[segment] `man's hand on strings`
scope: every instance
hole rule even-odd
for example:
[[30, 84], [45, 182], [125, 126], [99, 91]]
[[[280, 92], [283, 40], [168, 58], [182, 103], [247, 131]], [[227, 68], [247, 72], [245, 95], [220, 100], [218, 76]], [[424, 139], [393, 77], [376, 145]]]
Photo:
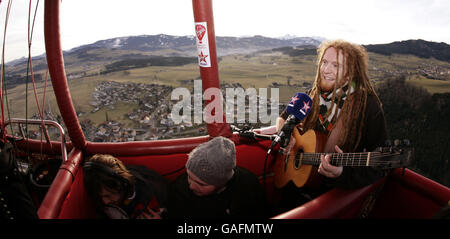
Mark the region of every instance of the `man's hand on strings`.
[[[326, 155], [321, 155], [321, 163], [319, 166], [318, 172], [323, 175], [330, 178], [334, 178], [338, 177], [342, 174], [343, 168], [343, 166], [339, 166], [337, 167], [330, 164], [331, 153]], [[336, 144], [335, 149], [335, 151], [338, 153], [343, 153], [343, 152]]]

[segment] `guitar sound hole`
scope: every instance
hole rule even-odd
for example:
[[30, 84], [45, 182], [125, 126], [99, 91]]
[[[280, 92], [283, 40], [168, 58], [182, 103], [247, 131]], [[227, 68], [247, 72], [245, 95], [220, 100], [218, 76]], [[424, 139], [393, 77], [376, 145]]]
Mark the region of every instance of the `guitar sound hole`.
[[299, 169], [301, 166], [301, 160], [303, 152], [302, 150], [299, 150], [296, 155], [295, 157], [294, 164], [295, 169]]

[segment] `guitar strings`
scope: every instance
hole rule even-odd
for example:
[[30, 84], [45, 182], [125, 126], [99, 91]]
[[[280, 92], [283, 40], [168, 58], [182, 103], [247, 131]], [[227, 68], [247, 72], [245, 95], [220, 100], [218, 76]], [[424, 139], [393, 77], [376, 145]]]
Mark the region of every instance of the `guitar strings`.
[[[333, 164], [344, 166], [366, 166], [368, 154], [368, 152], [362, 152], [360, 153], [336, 153], [332, 155], [331, 163]], [[376, 160], [383, 157], [399, 155], [401, 153], [384, 152], [371, 152], [370, 161], [370, 166], [397, 165], [395, 164], [401, 163], [401, 160], [390, 160], [382, 161]], [[302, 162], [307, 163], [320, 164], [320, 159], [321, 155], [325, 155], [325, 153], [321, 154], [322, 153], [302, 153], [303, 156], [301, 160]], [[299, 160], [298, 155], [294, 159]]]
[[[384, 166], [397, 165], [402, 162], [399, 160], [389, 160], [391, 161], [386, 161], [370, 162], [369, 166]], [[338, 163], [332, 162], [333, 165], [342, 166], [367, 166], [366, 163], [366, 161], [358, 160], [358, 161], [342, 163]], [[306, 164], [319, 165], [320, 163], [320, 161], [314, 160], [302, 160], [302, 162]]]

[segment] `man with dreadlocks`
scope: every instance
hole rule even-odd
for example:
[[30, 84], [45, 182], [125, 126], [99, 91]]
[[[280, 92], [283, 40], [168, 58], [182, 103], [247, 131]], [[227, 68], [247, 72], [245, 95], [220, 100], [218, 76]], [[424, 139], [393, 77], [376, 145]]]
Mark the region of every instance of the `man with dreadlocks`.
[[[387, 138], [386, 125], [381, 103], [369, 80], [368, 73], [368, 56], [366, 50], [361, 46], [341, 40], [323, 42], [318, 49], [318, 67], [313, 87], [308, 93], [313, 100], [313, 105], [310, 113], [302, 123], [303, 131], [311, 129], [324, 132], [328, 136], [324, 149], [324, 153], [332, 153], [373, 151], [377, 146], [382, 146]], [[308, 200], [328, 190], [332, 187], [351, 188], [358, 188], [373, 183], [385, 175], [385, 171], [369, 167], [357, 167], [341, 166], [337, 167], [330, 164], [330, 155], [321, 156], [321, 163], [317, 172], [324, 176], [321, 192], [309, 193], [307, 189], [301, 190], [302, 197]], [[278, 132], [282, 127], [288, 115], [285, 110], [277, 120], [277, 126]]]

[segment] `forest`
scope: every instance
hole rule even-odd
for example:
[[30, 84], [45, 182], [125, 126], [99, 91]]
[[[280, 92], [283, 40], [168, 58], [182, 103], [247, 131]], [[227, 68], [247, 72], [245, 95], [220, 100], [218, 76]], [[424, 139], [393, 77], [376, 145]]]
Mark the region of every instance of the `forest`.
[[365, 45], [366, 49], [371, 52], [377, 53], [389, 56], [393, 54], [409, 54], [417, 56], [423, 58], [436, 58], [434, 59], [450, 62], [450, 48], [448, 44], [444, 43], [431, 42], [422, 40], [410, 40], [386, 44], [370, 45]]
[[410, 167], [413, 170], [427, 177], [437, 181], [449, 187], [450, 185], [450, 171], [449, 156], [450, 152], [449, 148], [450, 144], [450, 93], [432, 94], [428, 93], [424, 88], [416, 86], [406, 82], [405, 76], [389, 79], [378, 85], [376, 89], [382, 103], [387, 123], [388, 131], [390, 139], [409, 139], [415, 150], [415, 158]]

